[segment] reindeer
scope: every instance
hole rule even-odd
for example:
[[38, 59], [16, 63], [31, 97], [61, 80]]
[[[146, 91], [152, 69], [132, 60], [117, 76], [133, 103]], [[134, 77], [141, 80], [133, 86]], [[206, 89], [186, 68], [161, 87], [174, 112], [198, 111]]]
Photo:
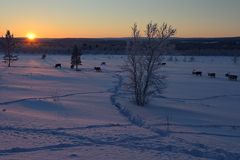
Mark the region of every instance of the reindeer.
[[102, 62], [101, 65], [106, 65], [106, 62]]
[[161, 63], [162, 66], [166, 66], [168, 64], [165, 63]]
[[159, 66], [166, 66], [166, 63], [164, 62], [162, 63], [158, 63]]
[[229, 74], [228, 79], [232, 81], [237, 81], [238, 77], [237, 75], [230, 75]]
[[208, 73], [208, 76], [212, 78], [216, 78], [216, 73]]
[[229, 77], [230, 73], [231, 72], [229, 72], [225, 74], [225, 77]]
[[94, 67], [94, 70], [97, 72], [102, 72], [101, 67]]
[[62, 66], [59, 62], [59, 64], [55, 64], [55, 68], [60, 68], [61, 70]]
[[196, 74], [196, 76], [202, 76], [202, 72], [201, 71], [197, 71]]
[[43, 54], [41, 59], [44, 59], [42, 60], [46, 59], [46, 54]]
[[225, 74], [225, 78], [226, 77], [231, 81], [237, 81], [238, 77], [237, 75], [230, 74], [229, 72]]
[[193, 75], [196, 75], [196, 71], [195, 68], [192, 72]]
[[229, 72], [225, 74], [225, 78], [226, 77], [231, 81], [237, 81], [238, 77], [237, 75], [234, 75]]
[[202, 72], [200, 71], [196, 71], [195, 68], [192, 72], [192, 74], [198, 76], [202, 76]]

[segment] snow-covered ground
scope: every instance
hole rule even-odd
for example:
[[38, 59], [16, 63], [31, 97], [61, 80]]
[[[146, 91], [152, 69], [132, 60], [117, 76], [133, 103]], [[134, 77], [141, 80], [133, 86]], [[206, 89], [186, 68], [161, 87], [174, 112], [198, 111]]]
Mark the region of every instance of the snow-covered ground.
[[[195, 57], [196, 61], [192, 62], [183, 62], [184, 57], [177, 57], [178, 61], [167, 62], [166, 66], [162, 68], [162, 72], [165, 77], [166, 88], [163, 93], [154, 97], [147, 107], [137, 107], [131, 101], [131, 96], [124, 85], [126, 78], [126, 73], [121, 72], [121, 66], [124, 60], [124, 56], [89, 55], [83, 56], [83, 65], [80, 72], [71, 71], [69, 67], [70, 56], [56, 55], [48, 56], [46, 60], [41, 60], [41, 55], [20, 55], [20, 60], [13, 64], [12, 68], [7, 68], [5, 64], [0, 63], [0, 160], [38, 160], [42, 159], [47, 160], [104, 159], [136, 159], [158, 160], [191, 159], [240, 160], [240, 81], [228, 81], [224, 75], [229, 72], [240, 75], [240, 64], [233, 64], [231, 57]], [[98, 73], [92, 69], [99, 65], [104, 61], [108, 64], [102, 67], [103, 73]], [[200, 77], [195, 77], [191, 73], [194, 68], [203, 71], [204, 75]], [[213, 79], [206, 76], [208, 72], [217, 72], [217, 78]], [[56, 69], [52, 66], [56, 63], [62, 63], [63, 69]]]

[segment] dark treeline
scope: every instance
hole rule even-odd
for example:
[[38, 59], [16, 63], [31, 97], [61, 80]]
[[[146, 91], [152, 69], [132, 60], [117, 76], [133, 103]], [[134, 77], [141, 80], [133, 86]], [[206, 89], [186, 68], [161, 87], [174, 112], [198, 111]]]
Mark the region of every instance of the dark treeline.
[[234, 37], [232, 38], [191, 38], [187, 39], [181, 38], [183, 39], [178, 39], [172, 40], [172, 44], [175, 46], [175, 51], [177, 51], [177, 53], [185, 55], [201, 55], [205, 56], [212, 55], [221, 55], [230, 56], [239, 55], [240, 57], [240, 37]]
[[[16, 46], [15, 53], [34, 53], [38, 54], [39, 53], [44, 54], [42, 53], [51, 54], [71, 54], [72, 45], [77, 44], [80, 49], [86, 54], [126, 54], [126, 47], [128, 43], [128, 38], [97, 39], [85, 38], [77, 38], [55, 39], [37, 39], [34, 41], [30, 41], [23, 38], [16, 38]], [[172, 38], [170, 44], [171, 46], [168, 54], [177, 55], [205, 55], [203, 56], [212, 55], [223, 55], [227, 56], [240, 55], [240, 36], [235, 38]]]

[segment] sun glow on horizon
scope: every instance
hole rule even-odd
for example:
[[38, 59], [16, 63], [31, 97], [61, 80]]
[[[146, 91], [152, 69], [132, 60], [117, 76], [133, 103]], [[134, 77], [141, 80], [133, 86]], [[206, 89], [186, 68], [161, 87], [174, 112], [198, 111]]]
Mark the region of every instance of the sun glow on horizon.
[[29, 33], [25, 36], [30, 40], [35, 40], [36, 38], [36, 34], [32, 33]]

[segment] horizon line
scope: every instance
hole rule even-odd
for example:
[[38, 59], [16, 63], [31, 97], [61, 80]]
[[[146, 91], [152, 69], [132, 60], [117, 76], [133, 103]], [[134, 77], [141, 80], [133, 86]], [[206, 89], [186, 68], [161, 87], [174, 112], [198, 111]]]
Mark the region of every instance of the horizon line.
[[[132, 37], [130, 37], [37, 37], [34, 39], [128, 39]], [[205, 37], [206, 36], [200, 37], [171, 37], [171, 39], [213, 39], [228, 38], [240, 38], [240, 34], [239, 36], [221, 36], [211, 37], [213, 36]], [[21, 39], [27, 39], [27, 37], [16, 37], [14, 38]], [[144, 38], [143, 36], [142, 38]]]

